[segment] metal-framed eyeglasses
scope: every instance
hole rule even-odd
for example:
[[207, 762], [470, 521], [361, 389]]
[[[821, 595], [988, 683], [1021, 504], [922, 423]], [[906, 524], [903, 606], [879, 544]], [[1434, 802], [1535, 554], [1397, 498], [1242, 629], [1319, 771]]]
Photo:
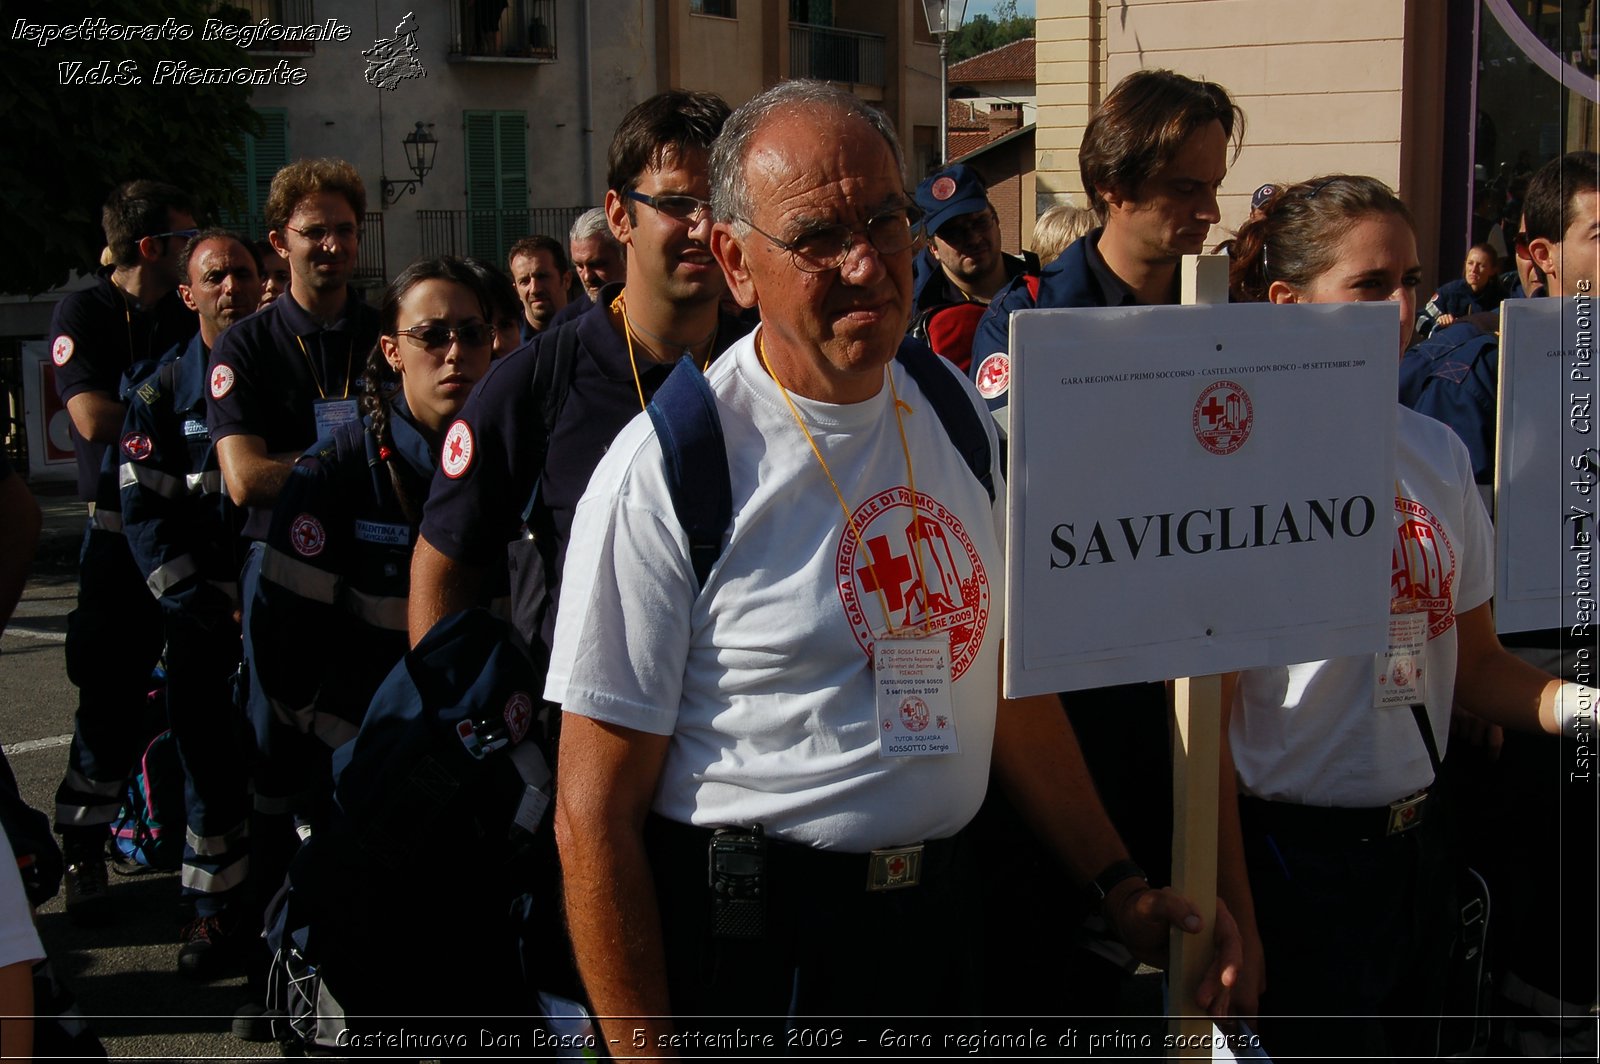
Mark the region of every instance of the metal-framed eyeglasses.
[[459, 341], [463, 347], [478, 348], [490, 345], [494, 337], [494, 327], [487, 322], [475, 321], [452, 327], [437, 323], [417, 326], [397, 330], [397, 334], [406, 336], [420, 343], [429, 351], [446, 350], [453, 341]]
[[341, 242], [353, 240], [359, 237], [361, 226], [351, 223], [345, 223], [333, 227], [319, 226], [311, 226], [302, 229], [287, 225], [285, 227], [317, 245], [325, 245], [331, 237]]
[[647, 205], [673, 220], [693, 224], [698, 223], [710, 210], [710, 202], [685, 194], [674, 194], [654, 196], [630, 189], [627, 193], [628, 198]]
[[810, 273], [827, 272], [841, 267], [856, 245], [858, 234], [863, 236], [879, 256], [890, 256], [904, 252], [918, 243], [922, 236], [920, 225], [921, 211], [913, 205], [905, 205], [874, 215], [861, 228], [838, 224], [810, 229], [791, 241], [785, 241], [764, 230], [748, 219], [741, 220], [777, 247], [787, 252], [798, 269]]

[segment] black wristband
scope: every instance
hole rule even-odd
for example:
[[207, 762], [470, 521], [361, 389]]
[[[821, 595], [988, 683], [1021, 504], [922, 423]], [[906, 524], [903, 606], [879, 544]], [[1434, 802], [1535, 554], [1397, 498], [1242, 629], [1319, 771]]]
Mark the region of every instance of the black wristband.
[[1117, 885], [1130, 878], [1149, 879], [1143, 869], [1131, 859], [1122, 859], [1111, 864], [1100, 873], [1091, 881], [1088, 890], [1091, 900], [1101, 905]]

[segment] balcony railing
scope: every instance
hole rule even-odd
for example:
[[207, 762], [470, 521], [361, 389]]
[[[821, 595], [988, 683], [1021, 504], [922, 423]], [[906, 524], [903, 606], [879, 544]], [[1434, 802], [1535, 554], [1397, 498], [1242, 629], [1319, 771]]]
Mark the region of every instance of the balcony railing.
[[885, 39], [882, 35], [790, 22], [790, 58], [791, 76], [798, 78], [812, 78], [842, 83], [885, 86]]
[[425, 256], [443, 255], [474, 256], [504, 267], [508, 249], [518, 240], [529, 235], [545, 235], [555, 238], [565, 246], [571, 225], [587, 207], [531, 208], [456, 210], [417, 210], [421, 253]]
[[557, 59], [556, 0], [452, 0], [452, 37], [450, 51], [452, 60], [524, 60], [549, 62]]
[[[249, 25], [257, 25], [263, 20], [282, 26], [300, 27], [316, 23], [313, 0], [227, 0], [219, 6], [218, 16], [229, 22], [228, 15], [242, 13], [243, 17], [237, 20]], [[307, 55], [314, 51], [315, 43], [303, 41], [282, 41], [262, 40], [251, 44], [247, 50], [254, 54], [290, 54]], [[232, 12], [220, 10], [231, 7]]]
[[[355, 279], [382, 282], [387, 281], [384, 215], [382, 211], [368, 211], [363, 218]], [[268, 230], [263, 214], [257, 213], [238, 218], [225, 215], [218, 221], [220, 225], [234, 230], [253, 241], [266, 239]]]

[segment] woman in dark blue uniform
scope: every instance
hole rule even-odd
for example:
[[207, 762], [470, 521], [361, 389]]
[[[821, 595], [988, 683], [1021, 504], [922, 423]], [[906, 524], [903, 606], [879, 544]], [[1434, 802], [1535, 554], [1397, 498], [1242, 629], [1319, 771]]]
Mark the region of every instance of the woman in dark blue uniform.
[[368, 359], [362, 383], [364, 420], [339, 428], [301, 457], [278, 501], [246, 620], [251, 657], [272, 712], [254, 722], [262, 757], [257, 772], [268, 776], [272, 793], [290, 795], [298, 823], [314, 823], [331, 793], [330, 751], [354, 737], [374, 691], [407, 649], [406, 616], [411, 552], [445, 432], [488, 367], [493, 339], [493, 296], [479, 275], [455, 258], [433, 258], [412, 263], [391, 285], [382, 304], [379, 342]]

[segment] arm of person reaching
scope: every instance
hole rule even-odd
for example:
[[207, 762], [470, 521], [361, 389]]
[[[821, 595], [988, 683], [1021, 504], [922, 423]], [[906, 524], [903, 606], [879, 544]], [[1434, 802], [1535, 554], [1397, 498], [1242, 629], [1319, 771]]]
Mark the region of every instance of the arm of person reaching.
[[647, 1056], [659, 1055], [657, 1035], [672, 1032], [660, 918], [642, 833], [670, 739], [571, 714], [564, 717], [559, 759], [555, 828], [562, 866], [567, 918], [579, 972], [603, 1034], [615, 1056], [637, 1047]]
[[480, 604], [486, 575], [484, 567], [457, 560], [444, 553], [419, 533], [412, 561], [408, 616], [409, 639], [413, 647], [444, 617]]
[[1237, 779], [1229, 736], [1229, 720], [1238, 674], [1230, 673], [1222, 676], [1219, 775], [1218, 785], [1217, 892], [1238, 924], [1242, 949], [1242, 964], [1239, 975], [1231, 989], [1232, 1009], [1236, 1016], [1254, 1018], [1258, 1013], [1260, 997], [1266, 988], [1266, 969], [1244, 854], [1243, 838], [1238, 809]]
[[264, 439], [255, 435], [237, 434], [219, 438], [216, 443], [216, 450], [226, 489], [235, 506], [272, 507], [288, 479], [297, 456], [293, 454], [269, 454]]
[[37, 545], [42, 524], [42, 517], [39, 507], [20, 476], [13, 473], [0, 456], [0, 632], [4, 629], [20, 599]]
[[1473, 715], [1503, 727], [1571, 736], [1578, 728], [1594, 729], [1597, 693], [1594, 688], [1562, 681], [1514, 656], [1501, 645], [1495, 630], [1489, 602], [1457, 615], [1458, 657], [1455, 693], [1455, 704]]
[[[994, 768], [1009, 797], [1041, 837], [1046, 840], [1079, 882], [1086, 883], [1116, 862], [1128, 859], [1127, 851], [1099, 800], [1070, 723], [1055, 698], [1047, 695], [1012, 701], [1001, 696], [997, 707]], [[1191, 903], [1168, 888], [1155, 889], [1140, 878], [1129, 878], [1113, 886], [1103, 906], [1124, 944], [1142, 960], [1165, 968], [1170, 927], [1196, 935], [1206, 927], [1202, 916]], [[1217, 954], [1194, 994], [1198, 1004], [1219, 1019], [1229, 1016], [1229, 991], [1238, 979], [1241, 957], [1240, 933], [1220, 899], [1213, 934]]]
[[88, 390], [72, 395], [67, 401], [67, 411], [74, 426], [84, 439], [99, 443], [112, 443], [118, 441], [125, 414], [125, 407], [113, 394], [98, 390]]

